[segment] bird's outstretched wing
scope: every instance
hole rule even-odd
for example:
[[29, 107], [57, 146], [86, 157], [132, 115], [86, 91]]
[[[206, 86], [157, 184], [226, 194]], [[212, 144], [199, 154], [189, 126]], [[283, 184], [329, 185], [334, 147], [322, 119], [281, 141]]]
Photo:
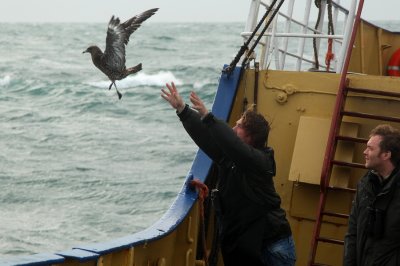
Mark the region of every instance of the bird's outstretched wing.
[[128, 34], [126, 39], [124, 41], [126, 45], [129, 41], [129, 37], [134, 31], [140, 27], [141, 23], [153, 15], [154, 15], [158, 8], [154, 8], [146, 11], [128, 20], [123, 23], [122, 24], [125, 29], [125, 30], [127, 33]]
[[108, 25], [107, 35], [106, 42], [106, 48], [104, 54], [104, 59], [106, 64], [108, 68], [114, 71], [121, 71], [125, 69], [125, 46], [129, 41], [129, 37], [134, 31], [140, 27], [141, 23], [147, 19], [155, 13], [159, 9], [157, 8], [146, 11], [140, 14], [135, 16], [121, 24], [119, 18], [112, 17]]

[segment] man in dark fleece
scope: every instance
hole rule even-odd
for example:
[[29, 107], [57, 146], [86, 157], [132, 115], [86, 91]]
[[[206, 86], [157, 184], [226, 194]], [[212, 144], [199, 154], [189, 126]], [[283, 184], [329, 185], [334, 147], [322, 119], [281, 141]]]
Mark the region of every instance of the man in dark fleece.
[[372, 130], [364, 152], [365, 162], [365, 167], [370, 170], [359, 181], [349, 220], [348, 232], [345, 237], [344, 254], [344, 266], [369, 266], [375, 265], [396, 266], [400, 265], [400, 148], [400, 132], [389, 125], [380, 125]]
[[218, 119], [206, 109], [201, 99], [193, 91], [190, 96], [191, 108], [184, 103], [173, 82], [171, 84], [166, 84], [167, 88], [162, 89], [161, 95], [176, 111], [185, 129], [194, 141], [213, 161], [218, 167], [218, 197], [220, 207], [218, 213], [220, 223], [219, 227], [221, 242], [221, 250], [225, 266], [249, 266], [266, 265], [271, 266], [294, 265], [296, 260], [294, 244], [289, 223], [286, 218], [285, 212], [280, 206], [281, 200], [274, 187], [273, 178], [275, 174], [275, 163], [272, 149], [266, 146], [270, 126], [263, 116], [252, 111], [246, 111], [232, 129], [224, 122]]

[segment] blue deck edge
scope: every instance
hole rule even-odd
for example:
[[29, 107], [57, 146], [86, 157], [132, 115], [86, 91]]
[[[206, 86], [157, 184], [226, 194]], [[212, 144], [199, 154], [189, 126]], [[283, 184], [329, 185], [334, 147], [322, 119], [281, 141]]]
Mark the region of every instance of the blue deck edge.
[[[79, 246], [67, 251], [59, 252], [55, 254], [37, 254], [9, 259], [0, 259], [0, 266], [7, 266], [18, 265], [22, 266], [45, 265], [62, 262], [67, 258], [73, 258], [82, 261], [96, 260], [101, 255], [131, 247], [162, 238], [175, 230], [179, 224], [181, 224], [195, 203], [198, 195], [196, 191], [187, 185], [193, 178], [197, 178], [204, 182], [212, 165], [212, 161], [203, 151], [199, 149], [192, 164], [191, 168], [186, 177], [185, 182], [182, 187], [175, 200], [165, 214], [155, 223], [151, 226], [137, 233], [105, 242], [91, 244]], [[228, 120], [239, 83], [242, 69], [241, 67], [236, 67], [231, 75], [222, 74], [220, 78], [217, 92], [213, 104], [212, 111], [215, 116], [226, 121]]]
[[38, 254], [23, 256], [19, 256], [14, 258], [6, 259], [0, 259], [0, 265], [3, 266], [20, 266], [24, 265], [37, 266], [45, 266], [64, 262], [65, 258], [61, 256], [53, 254], [47, 253], [42, 253]]

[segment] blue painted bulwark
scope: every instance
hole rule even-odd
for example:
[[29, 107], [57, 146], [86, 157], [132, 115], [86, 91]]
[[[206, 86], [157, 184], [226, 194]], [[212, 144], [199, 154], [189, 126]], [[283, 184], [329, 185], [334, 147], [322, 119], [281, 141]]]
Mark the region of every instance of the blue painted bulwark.
[[[186, 180], [177, 197], [167, 212], [154, 224], [148, 228], [140, 232], [106, 242], [90, 244], [77, 247], [70, 251], [60, 252], [58, 254], [67, 258], [74, 258], [81, 261], [86, 260], [98, 260], [96, 254], [106, 254], [115, 251], [139, 245], [145, 242], [159, 239], [175, 230], [179, 224], [183, 221], [193, 206], [197, 198], [197, 192], [186, 184], [192, 179], [197, 178], [204, 182], [210, 169], [212, 162], [204, 152], [199, 150], [196, 155], [191, 168], [186, 178]], [[229, 77], [223, 74], [220, 79], [218, 89], [213, 103], [212, 112], [219, 118], [226, 121], [229, 116], [239, 83], [241, 72], [241, 68], [237, 66]], [[26, 263], [14, 264], [3, 264], [6, 265], [47, 265], [45, 264], [36, 264], [26, 261]], [[3, 265], [1, 259], [0, 260], [0, 265]], [[23, 262], [21, 261], [15, 260], [15, 262]]]
[[80, 249], [74, 249], [65, 251], [59, 252], [58, 252], [55, 254], [66, 258], [71, 258], [76, 259], [81, 262], [89, 261], [93, 260], [97, 260], [100, 255], [96, 253], [91, 252], [82, 250]]
[[[235, 98], [241, 75], [242, 68], [237, 66], [229, 77], [225, 74], [222, 74], [220, 78], [219, 83], [218, 89], [215, 97], [212, 109], [213, 114], [217, 117], [223, 120], [227, 121], [229, 117], [233, 103], [234, 98]], [[224, 68], [227, 66], [225, 64]]]

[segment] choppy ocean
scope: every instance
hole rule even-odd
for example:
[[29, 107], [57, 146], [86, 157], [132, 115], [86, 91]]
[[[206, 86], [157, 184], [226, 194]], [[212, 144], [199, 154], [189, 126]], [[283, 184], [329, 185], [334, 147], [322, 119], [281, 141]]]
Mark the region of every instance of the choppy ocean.
[[108, 90], [109, 81], [91, 62], [90, 55], [81, 53], [90, 45], [97, 44], [104, 50], [107, 24], [0, 24], [0, 257], [66, 250], [78, 245], [105, 241], [137, 232], [149, 226], [159, 219], [168, 208], [181, 188], [197, 149], [184, 131], [174, 112], [160, 96], [160, 90], [166, 82], [175, 81], [186, 99], [189, 92], [195, 90], [210, 108], [223, 64], [229, 63], [242, 43], [240, 33], [244, 27], [243, 23], [213, 24], [175, 24], [145, 23], [132, 36], [127, 48], [127, 66], [134, 66], [141, 61], [144, 70], [116, 84], [124, 96], [119, 101], [114, 89]]
[[[175, 81], [185, 99], [193, 89], [204, 99], [207, 106], [211, 107], [221, 70], [224, 64], [230, 63], [242, 43], [240, 33], [244, 27], [243, 23], [217, 23], [178, 24], [144, 23], [132, 36], [127, 48], [127, 66], [133, 66], [141, 62], [144, 70], [116, 84], [123, 95], [122, 100], [118, 100], [115, 90], [107, 90], [110, 82], [91, 62], [90, 55], [81, 53], [90, 45], [97, 44], [104, 49], [107, 24], [0, 24], [0, 258], [5, 257], [66, 250], [79, 245], [110, 240], [140, 231], [157, 221], [168, 208], [181, 188], [197, 149], [184, 131], [173, 110], [160, 98], [160, 90], [166, 82]], [[400, 25], [399, 21], [381, 23], [391, 30], [398, 29]]]

